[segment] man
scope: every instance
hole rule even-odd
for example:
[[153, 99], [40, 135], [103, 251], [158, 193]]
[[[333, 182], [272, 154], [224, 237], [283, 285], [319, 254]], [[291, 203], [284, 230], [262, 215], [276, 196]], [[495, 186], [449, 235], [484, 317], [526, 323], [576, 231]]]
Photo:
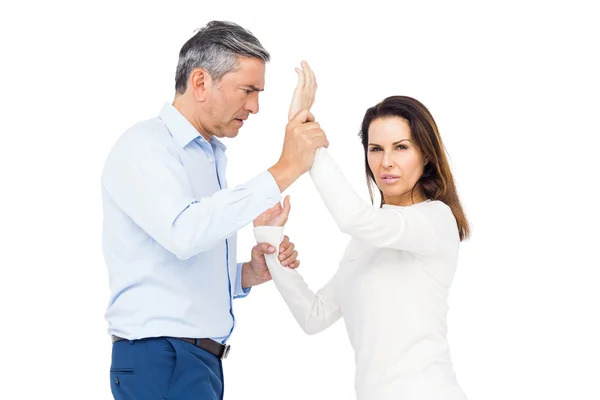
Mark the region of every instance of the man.
[[[221, 360], [229, 350], [227, 342], [235, 325], [231, 299], [246, 296], [251, 288], [271, 279], [263, 255], [276, 251], [265, 242], [253, 247], [250, 262], [236, 263], [236, 231], [279, 202], [283, 191], [311, 167], [317, 147], [328, 145], [325, 135], [307, 110], [300, 111], [287, 125], [282, 153], [277, 163], [248, 182], [229, 189], [225, 180], [226, 160], [225, 147], [217, 138], [236, 137], [245, 120], [259, 110], [258, 95], [264, 88], [265, 63], [269, 61], [269, 54], [251, 33], [232, 23], [213, 21], [197, 32], [181, 49], [176, 74], [176, 95], [172, 104], [165, 103], [158, 117], [133, 125], [117, 141], [107, 158], [101, 179], [104, 213], [103, 250], [109, 273], [111, 295], [106, 317], [113, 340], [111, 372], [111, 389], [115, 399], [220, 399], [223, 395], [223, 376]], [[286, 264], [293, 268], [298, 266], [297, 253], [287, 237], [281, 245]]]

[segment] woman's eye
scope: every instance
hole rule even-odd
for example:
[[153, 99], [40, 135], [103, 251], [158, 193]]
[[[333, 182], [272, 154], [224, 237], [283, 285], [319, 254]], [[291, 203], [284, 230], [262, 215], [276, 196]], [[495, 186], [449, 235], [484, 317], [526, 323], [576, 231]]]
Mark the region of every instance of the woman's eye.
[[373, 152], [381, 150], [380, 148], [371, 148], [370, 151]]
[[405, 150], [408, 148], [406, 145], [398, 145], [396, 148], [398, 149]]

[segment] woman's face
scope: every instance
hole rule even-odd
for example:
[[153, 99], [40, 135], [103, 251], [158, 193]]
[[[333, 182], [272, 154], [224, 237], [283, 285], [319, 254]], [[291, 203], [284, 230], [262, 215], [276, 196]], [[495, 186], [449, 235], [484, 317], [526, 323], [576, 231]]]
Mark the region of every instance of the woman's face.
[[404, 119], [397, 117], [386, 117], [373, 120], [369, 127], [367, 153], [368, 164], [375, 178], [376, 184], [383, 193], [385, 204], [398, 205], [408, 205], [426, 200], [419, 190], [415, 190], [413, 198], [411, 200], [411, 192], [422, 174], [425, 163], [421, 151], [413, 144], [409, 125]]

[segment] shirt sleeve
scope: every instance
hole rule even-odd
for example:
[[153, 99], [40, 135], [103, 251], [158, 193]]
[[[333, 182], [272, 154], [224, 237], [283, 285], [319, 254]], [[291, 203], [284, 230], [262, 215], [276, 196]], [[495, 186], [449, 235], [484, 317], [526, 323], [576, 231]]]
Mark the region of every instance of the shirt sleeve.
[[181, 259], [188, 259], [215, 246], [249, 223], [264, 211], [278, 202], [282, 196], [272, 175], [266, 170], [249, 181], [230, 189], [220, 190], [210, 197], [196, 198], [178, 155], [172, 154], [160, 143], [149, 140], [128, 143], [124, 140], [113, 148], [106, 162], [101, 181], [106, 192], [121, 210], [163, 247]]
[[250, 292], [251, 291], [251, 287], [249, 287], [245, 289], [242, 288], [242, 273], [243, 263], [237, 263], [237, 269], [235, 285], [234, 290], [234, 299], [246, 297]]
[[301, 276], [296, 270], [281, 266], [278, 259], [280, 244], [284, 236], [283, 227], [260, 226], [253, 229], [257, 243], [265, 242], [271, 244], [278, 250], [273, 254], [265, 254], [266, 263], [274, 283], [301, 328], [308, 334], [315, 334], [324, 330], [341, 318], [340, 308], [335, 298], [334, 284], [337, 274], [320, 290], [316, 294], [310, 290]]
[[392, 207], [376, 208], [366, 202], [358, 195], [328, 152], [326, 148], [319, 148], [316, 153], [314, 163], [309, 172], [314, 184], [326, 206], [341, 231], [355, 238], [363, 240], [375, 247], [382, 248], [392, 248], [425, 255], [434, 253], [438, 250], [439, 242], [431, 217], [418, 207]]

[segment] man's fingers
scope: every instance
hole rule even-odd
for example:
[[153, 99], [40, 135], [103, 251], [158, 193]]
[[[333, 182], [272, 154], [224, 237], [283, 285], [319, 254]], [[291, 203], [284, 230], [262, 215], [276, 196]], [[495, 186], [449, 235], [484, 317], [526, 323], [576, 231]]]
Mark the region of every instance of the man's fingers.
[[315, 138], [312, 140], [313, 148], [318, 148], [323, 147], [327, 148], [329, 144], [329, 142], [326, 137], [327, 136], [319, 136]]
[[298, 254], [298, 252], [297, 251], [293, 251], [290, 255], [290, 256], [281, 261], [281, 265], [283, 266], [287, 266], [296, 261]]
[[282, 241], [280, 245], [280, 252], [279, 250], [280, 255], [279, 256], [280, 260], [282, 260], [288, 257], [291, 253], [294, 247], [294, 244], [289, 241], [289, 237], [286, 235], [284, 235], [284, 239]]
[[254, 256], [259, 257], [265, 254], [271, 254], [275, 253], [276, 249], [268, 243], [260, 243], [253, 247]]
[[306, 122], [294, 128], [296, 133], [304, 134], [311, 131], [312, 130], [320, 130], [320, 124], [317, 122], [314, 121], [310, 122]]
[[322, 137], [326, 137], [326, 136], [325, 132], [321, 129], [320, 128], [318, 129], [314, 129], [308, 132], [307, 131], [307, 136], [308, 136], [312, 139], [316, 139]]
[[292, 119], [296, 124], [297, 125], [305, 124], [307, 122], [312, 122], [316, 121], [314, 116], [310, 111], [306, 109], [301, 109]]
[[310, 138], [312, 144], [314, 148], [316, 144], [316, 142], [322, 143], [320, 142], [327, 139], [327, 137], [324, 131], [320, 129], [316, 130], [314, 130], [306, 135]]
[[312, 116], [312, 121], [314, 121], [314, 115], [313, 117], [307, 109], [303, 109], [299, 111], [298, 111], [294, 117], [291, 120], [298, 124], [302, 124], [308, 120], [309, 120], [309, 116]]
[[285, 260], [289, 258], [292, 254], [294, 251], [295, 245], [292, 243], [290, 243], [289, 246], [285, 247], [283, 251], [280, 252], [279, 259], [281, 260]]
[[282, 241], [280, 245], [280, 253], [284, 252], [287, 247], [288, 247], [290, 242], [289, 241], [289, 237], [286, 235], [284, 235], [284, 239]]

